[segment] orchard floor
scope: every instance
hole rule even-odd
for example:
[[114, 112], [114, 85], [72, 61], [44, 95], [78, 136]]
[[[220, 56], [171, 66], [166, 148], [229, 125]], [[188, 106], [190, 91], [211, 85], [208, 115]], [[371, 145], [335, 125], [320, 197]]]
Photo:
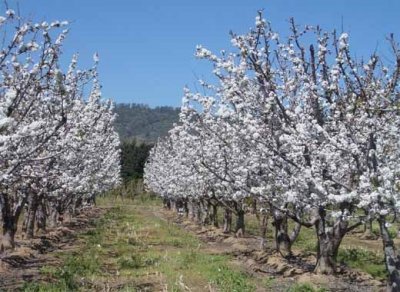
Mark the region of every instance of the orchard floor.
[[[358, 269], [351, 269], [342, 264], [339, 276], [319, 276], [312, 273], [315, 256], [311, 248], [301, 241], [310, 242], [307, 233], [303, 233], [299, 245], [294, 248], [295, 258], [284, 260], [271, 249], [264, 252], [259, 252], [259, 241], [250, 228], [250, 235], [243, 238], [239, 238], [221, 233], [220, 229], [209, 227], [201, 227], [170, 211], [164, 210], [158, 200], [151, 200], [146, 197], [141, 197], [134, 200], [108, 199], [99, 200], [98, 206], [45, 236], [39, 236], [32, 241], [19, 240], [20, 245], [14, 253], [3, 255], [0, 273], [0, 291], [198, 291], [375, 291], [384, 290], [384, 281]], [[359, 244], [357, 235], [352, 235], [343, 243], [350, 246]], [[344, 254], [350, 260], [349, 265], [354, 264], [354, 253]], [[379, 245], [378, 241], [370, 241], [371, 249]]]

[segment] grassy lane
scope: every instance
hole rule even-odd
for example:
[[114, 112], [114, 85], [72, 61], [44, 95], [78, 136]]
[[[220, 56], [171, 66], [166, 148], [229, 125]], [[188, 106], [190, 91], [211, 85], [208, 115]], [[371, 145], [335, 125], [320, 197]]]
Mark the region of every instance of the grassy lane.
[[210, 255], [203, 249], [200, 241], [175, 225], [158, 217], [159, 201], [143, 200], [139, 202], [126, 201], [117, 203], [106, 200], [101, 200], [100, 205], [109, 209], [105, 217], [98, 221], [96, 228], [80, 235], [81, 247], [78, 251], [58, 255], [63, 263], [64, 267], [55, 267], [45, 266], [41, 271], [49, 281], [45, 283], [33, 283], [25, 285], [24, 291], [255, 291], [257, 286], [256, 280], [242, 271], [236, 266], [230, 263], [229, 255]]
[[[98, 205], [106, 210], [105, 215], [96, 221], [96, 225], [84, 233], [79, 234], [76, 242], [63, 251], [56, 252], [58, 266], [45, 266], [40, 269], [41, 278], [45, 281], [26, 284], [22, 290], [39, 292], [44, 291], [211, 291], [233, 292], [262, 291], [278, 291], [303, 292], [328, 291], [323, 287], [335, 287], [335, 281], [343, 281], [334, 277], [318, 278], [321, 283], [314, 283], [313, 274], [307, 275], [298, 283], [290, 276], [282, 277], [282, 272], [274, 276], [273, 272], [255, 272], [253, 262], [249, 262], [257, 257], [240, 257], [231, 255], [233, 250], [251, 250], [251, 239], [243, 241], [231, 238], [217, 244], [208, 244], [200, 240], [196, 230], [176, 225], [176, 216], [162, 210], [161, 201], [143, 196], [134, 200], [114, 201], [108, 197], [99, 201]], [[379, 246], [360, 249], [352, 248], [347, 246], [357, 246], [359, 240], [356, 235], [349, 235], [339, 253], [339, 260], [349, 266], [366, 272], [378, 279], [386, 278], [382, 257], [378, 253]], [[313, 255], [315, 251], [314, 230], [303, 228], [294, 248], [298, 252]], [[249, 217], [247, 226], [249, 234], [256, 234], [257, 230], [256, 221]], [[285, 261], [273, 262], [276, 257], [272, 256], [272, 265], [286, 265], [286, 269], [293, 269]], [[272, 232], [269, 232], [268, 242], [272, 244]], [[347, 288], [359, 285], [349, 283]]]

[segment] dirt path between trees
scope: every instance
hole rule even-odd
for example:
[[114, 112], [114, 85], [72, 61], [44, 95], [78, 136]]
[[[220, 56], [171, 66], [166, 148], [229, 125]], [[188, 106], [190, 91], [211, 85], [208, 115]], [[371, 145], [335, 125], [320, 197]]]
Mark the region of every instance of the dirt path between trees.
[[[90, 252], [89, 256], [96, 259], [96, 267], [89, 273], [73, 275], [76, 285], [74, 289], [62, 288], [69, 291], [155, 291], [231, 291], [230, 282], [237, 280], [235, 291], [286, 291], [298, 283], [311, 283], [319, 291], [385, 291], [385, 283], [375, 280], [368, 274], [341, 266], [341, 273], [337, 276], [320, 276], [312, 273], [316, 258], [313, 254], [294, 250], [295, 256], [289, 259], [284, 259], [271, 248], [260, 252], [258, 238], [254, 236], [236, 238], [231, 234], [223, 234], [220, 229], [213, 227], [202, 227], [173, 212], [163, 209], [156, 203], [130, 202], [108, 203], [86, 211], [76, 218], [42, 236], [38, 236], [31, 240], [18, 239], [19, 246], [16, 251], [1, 256], [0, 279], [0, 291], [8, 291], [23, 290], [27, 283], [41, 283], [42, 291], [60, 291], [60, 286], [53, 286], [60, 274], [42, 272], [50, 267], [60, 270], [65, 264], [65, 257], [61, 257], [59, 253], [77, 255]], [[225, 274], [217, 275], [223, 267], [227, 270]], [[79, 236], [82, 234], [92, 234], [93, 238]], [[103, 219], [102, 227], [95, 225]], [[87, 250], [88, 242], [94, 246]]]

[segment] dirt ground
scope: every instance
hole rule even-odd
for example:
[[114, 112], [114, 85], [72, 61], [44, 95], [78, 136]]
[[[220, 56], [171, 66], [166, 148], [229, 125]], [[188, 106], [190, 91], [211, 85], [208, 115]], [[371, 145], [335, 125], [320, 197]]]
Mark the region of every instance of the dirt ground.
[[63, 264], [55, 255], [55, 251], [71, 251], [79, 249], [80, 243], [76, 235], [81, 232], [87, 231], [94, 228], [94, 222], [108, 211], [104, 208], [92, 208], [84, 211], [77, 217], [64, 222], [63, 226], [53, 229], [49, 229], [47, 234], [43, 235], [39, 235], [30, 240], [23, 240], [18, 234], [16, 240], [16, 246], [15, 250], [1, 255], [0, 270], [0, 291], [14, 291], [19, 289], [27, 282], [44, 281], [48, 280], [40, 273], [40, 269], [45, 266], [59, 266]]

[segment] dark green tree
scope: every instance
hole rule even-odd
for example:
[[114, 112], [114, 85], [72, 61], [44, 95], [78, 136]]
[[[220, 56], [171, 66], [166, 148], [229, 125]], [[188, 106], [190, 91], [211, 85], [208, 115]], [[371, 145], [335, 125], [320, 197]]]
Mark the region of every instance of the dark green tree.
[[149, 152], [153, 145], [137, 141], [136, 139], [126, 141], [122, 142], [121, 147], [121, 174], [123, 179], [125, 183], [133, 179], [138, 179], [143, 177], [143, 170], [145, 162], [149, 154]]

